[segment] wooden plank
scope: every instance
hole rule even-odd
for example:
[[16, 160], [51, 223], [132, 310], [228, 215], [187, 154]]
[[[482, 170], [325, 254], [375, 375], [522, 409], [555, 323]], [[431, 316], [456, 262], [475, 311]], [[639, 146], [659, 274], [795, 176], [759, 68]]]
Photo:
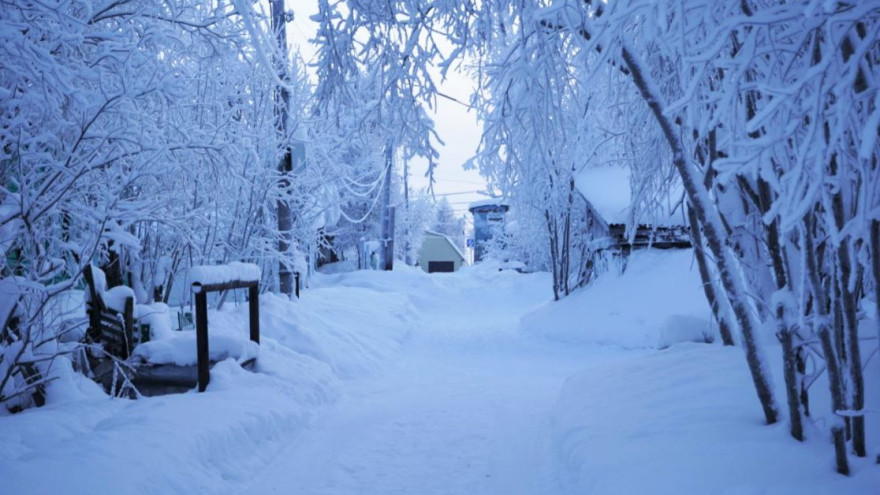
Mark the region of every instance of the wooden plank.
[[95, 288], [93, 273], [91, 264], [89, 264], [84, 267], [83, 271], [83, 275], [86, 280], [90, 294], [90, 299], [98, 311], [102, 311], [106, 308], [100, 296], [96, 291], [96, 286]]
[[120, 329], [102, 328], [102, 340], [112, 340], [118, 342], [125, 342], [125, 336], [124, 332]]
[[179, 366], [171, 364], [163, 365], [151, 365], [141, 366], [137, 368], [134, 382], [136, 386], [143, 385], [161, 385], [192, 388], [198, 385], [198, 370], [196, 365], [184, 366]]
[[134, 345], [134, 338], [133, 334], [134, 324], [134, 299], [131, 297], [127, 297], [125, 301], [124, 311], [123, 315], [124, 327], [125, 344], [123, 347], [123, 353], [122, 358], [127, 359], [129, 358]]
[[123, 322], [117, 318], [113, 317], [106, 317], [102, 315], [99, 319], [99, 326], [103, 326], [117, 328], [121, 331], [123, 330]]

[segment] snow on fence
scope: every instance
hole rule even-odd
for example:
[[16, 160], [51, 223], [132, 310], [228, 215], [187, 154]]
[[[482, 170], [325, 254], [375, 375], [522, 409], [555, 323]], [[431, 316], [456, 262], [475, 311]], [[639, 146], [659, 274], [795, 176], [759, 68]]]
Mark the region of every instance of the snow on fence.
[[204, 392], [210, 380], [208, 334], [207, 292], [221, 291], [244, 288], [248, 288], [250, 340], [258, 344], [260, 340], [259, 329], [259, 283], [261, 275], [260, 269], [257, 265], [245, 263], [234, 262], [226, 265], [194, 267], [189, 273], [195, 300], [197, 353], [198, 387], [199, 392]]
[[261, 270], [257, 264], [237, 262], [232, 262], [225, 265], [210, 265], [196, 266], [191, 269], [189, 275], [191, 283], [195, 286], [197, 284], [204, 286], [223, 284], [233, 282], [254, 282], [259, 283], [261, 276]]

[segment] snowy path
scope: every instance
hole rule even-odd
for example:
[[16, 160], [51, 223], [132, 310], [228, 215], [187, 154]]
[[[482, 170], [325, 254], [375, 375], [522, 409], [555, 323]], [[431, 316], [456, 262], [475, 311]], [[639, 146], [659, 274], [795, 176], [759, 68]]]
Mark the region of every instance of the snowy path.
[[419, 352], [409, 356], [387, 375], [349, 384], [346, 401], [327, 417], [318, 420], [315, 428], [296, 440], [261, 476], [264, 480], [252, 488], [251, 493], [302, 493], [307, 494], [390, 493], [460, 494], [473, 493], [547, 493], [548, 486], [555, 486], [549, 448], [549, 410], [572, 366], [542, 358], [540, 363], [524, 355], [490, 357], [470, 353], [466, 358], [452, 359], [449, 354]]
[[424, 306], [427, 310], [401, 360], [380, 375], [346, 382], [346, 399], [290, 445], [258, 477], [247, 493], [291, 493], [316, 494], [380, 493], [459, 494], [488, 493], [522, 494], [561, 493], [554, 455], [551, 451], [549, 413], [566, 378], [584, 366], [584, 353], [523, 341], [514, 331], [519, 315], [543, 300], [544, 295], [529, 294], [518, 300], [495, 301], [487, 305], [459, 290], [443, 292], [445, 298]]

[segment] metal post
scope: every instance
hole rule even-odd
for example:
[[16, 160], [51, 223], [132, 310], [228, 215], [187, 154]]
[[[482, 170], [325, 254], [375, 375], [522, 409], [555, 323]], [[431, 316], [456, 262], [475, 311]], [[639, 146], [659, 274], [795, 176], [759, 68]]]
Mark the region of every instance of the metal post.
[[[209, 350], [208, 341], [207, 298], [206, 291], [199, 289], [195, 294], [197, 354], [198, 386], [199, 392], [203, 392], [206, 388], [210, 379], [209, 366]], [[194, 289], [198, 288], [194, 284]]]
[[133, 298], [129, 297], [125, 299], [123, 317], [123, 329], [125, 341], [121, 357], [124, 359], [128, 359], [131, 355], [131, 351], [134, 345], [134, 337], [133, 333], [134, 321], [134, 302]]
[[[255, 283], [249, 287], [249, 312], [250, 340], [258, 344], [260, 343], [259, 314], [259, 285]], [[298, 280], [298, 273], [297, 275], [297, 282]], [[297, 290], [298, 288], [298, 282], [297, 284]]]
[[295, 272], [295, 295], [298, 300], [300, 297], [300, 282], [301, 278], [300, 277], [300, 272]]

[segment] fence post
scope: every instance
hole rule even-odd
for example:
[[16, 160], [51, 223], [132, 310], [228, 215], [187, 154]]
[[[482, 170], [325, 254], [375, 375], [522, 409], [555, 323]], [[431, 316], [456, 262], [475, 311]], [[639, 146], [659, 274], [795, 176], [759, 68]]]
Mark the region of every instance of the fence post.
[[[249, 287], [249, 316], [250, 340], [258, 344], [260, 343], [259, 314], [259, 287], [258, 283], [255, 283]], [[298, 297], [298, 280], [299, 278], [297, 273], [296, 277], [297, 283], [296, 288]]]
[[134, 346], [134, 334], [133, 330], [134, 324], [134, 300], [131, 296], [125, 299], [123, 316], [124, 336], [125, 340], [122, 358], [124, 359], [128, 359]]
[[208, 322], [207, 317], [207, 293], [194, 284], [193, 288], [198, 290], [195, 294], [196, 326], [197, 348], [198, 391], [201, 392], [205, 391], [210, 378], [209, 369]]

